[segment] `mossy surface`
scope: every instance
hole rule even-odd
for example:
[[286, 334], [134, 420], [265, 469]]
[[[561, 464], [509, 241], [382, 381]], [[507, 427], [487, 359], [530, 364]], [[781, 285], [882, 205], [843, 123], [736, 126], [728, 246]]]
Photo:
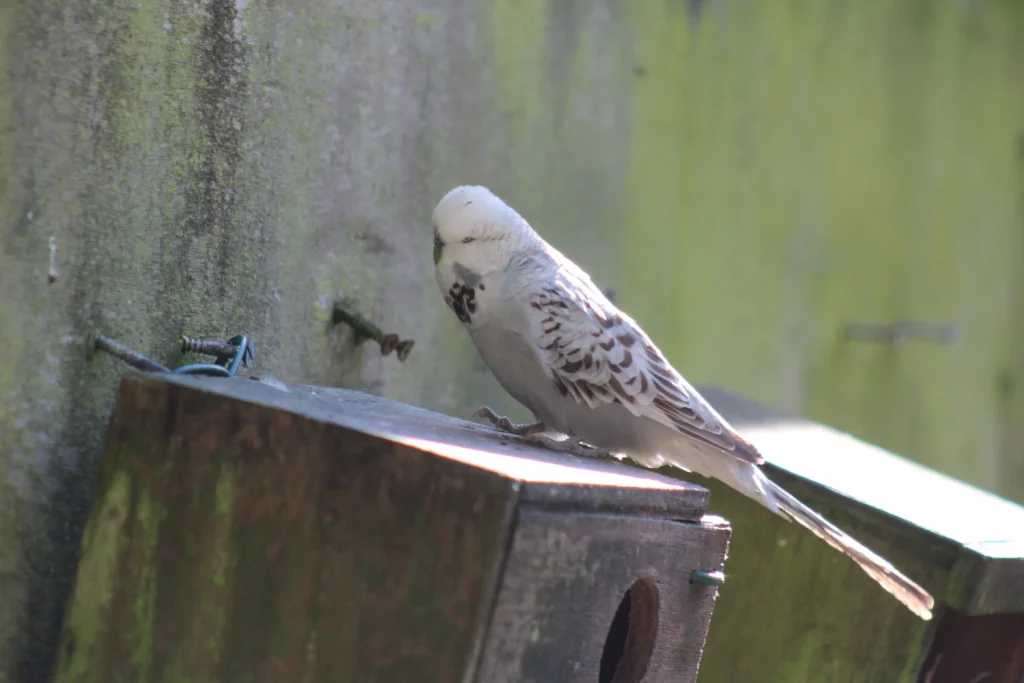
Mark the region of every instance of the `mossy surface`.
[[[620, 299], [691, 382], [721, 385], [777, 408], [818, 420], [1011, 498], [1024, 501], [1020, 333], [1023, 210], [1020, 138], [1024, 107], [1019, 68], [1024, 61], [1024, 13], [1017, 3], [887, 2], [871, 0], [858, 3], [688, 3], [645, 3], [632, 14], [642, 76], [635, 83], [629, 217], [625, 233]], [[700, 681], [914, 681], [928, 629], [823, 543], [714, 482], [710, 509], [730, 519], [733, 529], [725, 587], [716, 607], [701, 668]], [[857, 537], [940, 592], [950, 588], [917, 563], [938, 559], [821, 500], [811, 500]], [[954, 325], [959, 338], [951, 346], [911, 340], [899, 345], [843, 341], [843, 327], [854, 322], [887, 324], [903, 319]]]
[[[429, 210], [446, 190], [463, 181], [491, 185], [617, 298], [694, 382], [724, 385], [771, 405], [805, 414], [1009, 496], [1024, 500], [1024, 409], [1022, 335], [1024, 316], [1020, 133], [1024, 102], [1018, 71], [1024, 60], [1024, 11], [1015, 3], [844, 1], [830, 4], [582, 1], [372, 3], [361, 0], [114, 0], [97, 4], [9, 0], [0, 6], [0, 548], [0, 678], [40, 680], [49, 670], [96, 479], [97, 461], [122, 365], [87, 351], [88, 333], [104, 332], [163, 362], [176, 364], [178, 335], [224, 338], [246, 332], [257, 344], [256, 372], [296, 382], [355, 386], [462, 416], [484, 401], [520, 420], [526, 417], [500, 390], [437, 295], [430, 260]], [[953, 347], [914, 342], [895, 348], [840, 340], [847, 321], [890, 322], [901, 317], [954, 324], [960, 339]], [[407, 363], [380, 357], [372, 343], [353, 348], [350, 332], [328, 328], [331, 303], [342, 296], [386, 329], [418, 342]], [[58, 281], [48, 282], [50, 236], [55, 237]]]
[[[692, 12], [679, 3], [647, 3], [633, 14], [638, 63], [643, 70], [635, 85], [630, 195], [620, 300], [693, 382], [725, 385], [764, 403], [828, 423], [981, 486], [1024, 501], [1023, 480], [1002, 475], [1020, 469], [1020, 442], [1005, 443], [1008, 403], [1017, 405], [1014, 322], [1018, 314], [1022, 223], [1020, 139], [1024, 100], [1017, 67], [1024, 61], [1024, 11], [1012, 1], [979, 5], [921, 0], [895, 4], [872, 0], [860, 3], [691, 3]], [[856, 322], [888, 324], [903, 318], [955, 326], [959, 338], [950, 346], [915, 340], [897, 346], [842, 340], [844, 324]]]
[[486, 470], [475, 470], [317, 419], [300, 398], [290, 411], [244, 399], [254, 383], [237, 380], [230, 398], [184, 386], [134, 378], [126, 380], [112, 420], [95, 506], [84, 536], [82, 555], [60, 647], [56, 681], [255, 681], [457, 680], [467, 666], [507, 538], [515, 492], [509, 482]]

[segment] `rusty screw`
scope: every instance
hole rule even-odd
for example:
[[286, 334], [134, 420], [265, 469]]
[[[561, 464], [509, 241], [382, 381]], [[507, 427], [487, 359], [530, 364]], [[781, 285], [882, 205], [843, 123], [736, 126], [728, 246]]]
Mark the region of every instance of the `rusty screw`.
[[199, 339], [195, 339], [182, 335], [181, 351], [184, 353], [195, 353], [205, 355], [220, 357], [230, 357], [234, 356], [238, 348], [236, 345], [226, 342], [211, 340]]
[[106, 352], [133, 367], [144, 372], [169, 372], [168, 368], [136, 352], [124, 345], [110, 338], [100, 334], [95, 334], [93, 341], [94, 349]]
[[344, 323], [350, 326], [355, 332], [355, 343], [358, 344], [367, 339], [371, 339], [378, 342], [382, 356], [386, 356], [395, 351], [399, 361], [405, 361], [409, 355], [415, 343], [413, 340], [401, 340], [397, 334], [391, 333], [385, 333], [376, 325], [351, 308], [343, 302], [335, 302], [332, 317], [332, 324]]

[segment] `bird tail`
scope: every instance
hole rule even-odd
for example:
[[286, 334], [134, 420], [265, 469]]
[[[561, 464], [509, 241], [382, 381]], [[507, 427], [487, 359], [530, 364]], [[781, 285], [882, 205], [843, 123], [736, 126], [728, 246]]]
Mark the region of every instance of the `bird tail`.
[[776, 504], [779, 514], [797, 523], [813, 533], [831, 546], [849, 557], [880, 585], [919, 617], [926, 620], [931, 618], [934, 599], [928, 592], [901, 573], [888, 562], [838, 528], [758, 471], [765, 489]]

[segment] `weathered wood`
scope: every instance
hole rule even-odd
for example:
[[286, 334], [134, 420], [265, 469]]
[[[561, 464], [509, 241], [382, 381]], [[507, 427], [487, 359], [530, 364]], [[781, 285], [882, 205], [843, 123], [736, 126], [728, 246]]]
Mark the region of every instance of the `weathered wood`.
[[[951, 609], [973, 615], [1007, 616], [1024, 612], [1024, 508], [820, 424], [783, 415], [716, 388], [700, 389], [716, 408], [764, 452], [769, 476], [893, 563], [935, 595], [937, 606], [935, 622], [923, 622], [908, 612], [850, 562], [817, 539], [724, 486], [688, 475], [712, 491], [711, 510], [729, 518], [733, 527], [727, 586], [719, 601], [702, 663], [701, 683], [753, 680], [780, 682], [828, 681], [832, 683], [890, 681], [929, 683], [921, 678], [936, 629], [942, 632]], [[945, 680], [943, 667], [962, 658], [971, 639], [943, 643], [944, 656], [934, 669], [934, 681]], [[1007, 664], [988, 661], [991, 671]]]
[[[308, 396], [320, 400], [317, 404], [301, 404], [303, 411], [320, 419], [330, 419], [341, 425], [498, 473], [520, 482], [522, 501], [550, 506], [568, 506], [576, 510], [598, 512], [620, 512], [694, 521], [699, 520], [708, 507], [709, 494], [705, 488], [606, 461], [582, 458], [554, 452], [485, 425], [394, 402], [365, 392], [325, 387], [297, 386], [288, 388], [288, 392], [247, 392], [247, 398], [277, 407], [293, 406], [292, 397]], [[231, 395], [228, 385], [212, 385], [204, 389]], [[344, 403], [344, 412], [337, 411], [340, 403]]]
[[949, 611], [940, 622], [919, 678], [920, 683], [1020, 683], [1024, 678], [1024, 614], [988, 615], [969, 615], [956, 611]]
[[[707, 598], [707, 587], [688, 583], [689, 568], [713, 569], [721, 563], [728, 537], [724, 527], [710, 523], [704, 526], [650, 519], [616, 516], [555, 514], [529, 507], [520, 513], [477, 680], [498, 683], [596, 682], [689, 681], [696, 678], [704, 631], [711, 615], [712, 603]], [[657, 587], [644, 598], [634, 589], [630, 615], [634, 631], [648, 631], [635, 639], [638, 652], [651, 653], [648, 667], [613, 679], [611, 665], [602, 666], [602, 655], [610, 638], [625, 641], [624, 633], [610, 634], [609, 629], [620, 603], [639, 576]], [[628, 663], [630, 653], [646, 662], [646, 658], [627, 651], [621, 658]]]
[[[257, 363], [294, 381], [358, 386], [444, 411], [471, 411], [479, 401], [512, 410], [433, 287], [428, 212], [458, 182], [483, 182], [496, 188], [638, 319], [683, 373], [808, 413], [1024, 501], [1024, 208], [1018, 140], [1024, 115], [1024, 3], [920, 0], [746, 0], [627, 2], [620, 0], [391, 0], [0, 0], [0, 577], [0, 678], [35, 683], [47, 679], [96, 467], [121, 368], [113, 362], [90, 362], [83, 340], [96, 328], [163, 362], [176, 364], [176, 335], [250, 335], [258, 344]], [[842, 343], [837, 336], [849, 320], [887, 323], [906, 315], [958, 326], [957, 346]], [[402, 366], [324, 324], [338, 292], [387, 330], [416, 336], [418, 347]], [[50, 237], [56, 238], [58, 281], [48, 285]]]
[[[597, 678], [605, 640], [627, 588], [638, 579], [648, 579], [660, 597], [648, 682], [693, 681], [717, 588], [688, 584], [691, 569], [720, 570], [729, 531], [724, 521], [703, 517], [708, 491], [651, 472], [550, 452], [487, 428], [356, 392], [233, 380], [140, 375], [125, 376], [110, 424], [95, 505], [90, 516], [61, 647], [57, 681], [424, 681], [493, 681], [497, 670], [522, 671], [540, 682], [576, 666]], [[626, 668], [646, 663], [636, 627], [632, 638], [613, 636], [601, 682], [639, 683]], [[501, 617], [516, 608], [513, 623]], [[613, 677], [619, 659], [624, 673]]]

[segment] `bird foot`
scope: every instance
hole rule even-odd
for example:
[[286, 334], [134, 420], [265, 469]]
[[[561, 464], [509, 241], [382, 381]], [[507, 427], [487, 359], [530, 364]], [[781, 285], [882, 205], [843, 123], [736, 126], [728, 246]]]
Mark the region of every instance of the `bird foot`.
[[477, 418], [485, 418], [498, 428], [504, 431], [524, 437], [530, 437], [539, 433], [546, 429], [545, 425], [541, 422], [531, 423], [513, 423], [506, 417], [497, 415], [490, 407], [483, 406], [474, 413], [472, 417]]
[[611, 451], [591, 446], [578, 439], [571, 437], [561, 440], [544, 436], [540, 433], [546, 431], [546, 426], [543, 422], [529, 423], [514, 423], [504, 416], [500, 416], [488, 406], [482, 406], [471, 416], [475, 418], [485, 418], [495, 426], [503, 431], [523, 437], [532, 442], [555, 451], [569, 453], [589, 458], [618, 460]]
[[614, 454], [608, 450], [591, 446], [578, 439], [572, 437], [562, 440], [554, 439], [536, 434], [527, 437], [530, 441], [536, 443], [552, 450], [568, 453], [588, 458], [605, 459], [617, 460]]

